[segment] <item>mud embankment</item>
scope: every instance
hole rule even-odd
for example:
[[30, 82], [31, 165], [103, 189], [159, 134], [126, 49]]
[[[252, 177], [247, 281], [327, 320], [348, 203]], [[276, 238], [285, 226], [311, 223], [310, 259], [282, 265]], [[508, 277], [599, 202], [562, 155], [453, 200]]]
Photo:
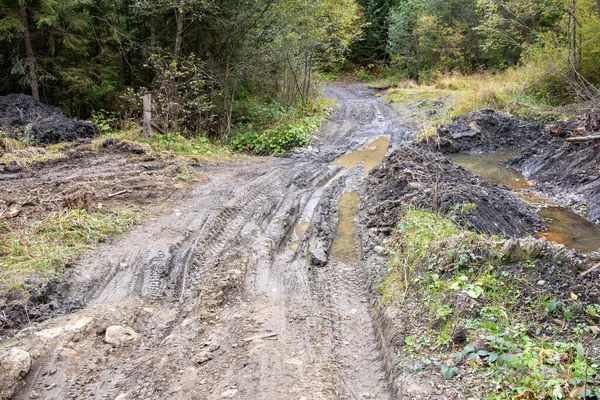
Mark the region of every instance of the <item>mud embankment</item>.
[[91, 122], [68, 118], [58, 109], [43, 104], [30, 96], [19, 94], [0, 96], [0, 134], [7, 134], [13, 138], [27, 142], [42, 145], [48, 145], [83, 138], [89, 138], [97, 135], [97, 130]]
[[481, 233], [505, 235], [511, 237], [522, 237], [536, 232], [542, 225], [539, 217], [511, 192], [503, 189], [456, 165], [446, 158], [429, 150], [412, 147], [403, 147], [386, 158], [380, 167], [371, 172], [365, 192], [366, 200], [365, 204], [369, 204], [367, 228], [376, 228], [388, 233], [394, 228], [406, 206], [414, 206], [441, 212], [445, 214], [452, 213], [469, 228]]
[[551, 198], [559, 205], [573, 208], [595, 222], [600, 221], [600, 139], [582, 139], [597, 135], [600, 117], [597, 113], [593, 113], [575, 122], [563, 122], [551, 125], [528, 121], [497, 113], [491, 110], [481, 110], [457, 119], [454, 123], [440, 126], [436, 140], [425, 143], [426, 147], [433, 148], [445, 154], [463, 152], [484, 153], [508, 149], [517, 149], [521, 151], [521, 155], [508, 161], [507, 165], [521, 172], [533, 184], [533, 189]]
[[456, 118], [453, 123], [441, 125], [438, 129], [438, 137], [426, 144], [443, 153], [480, 152], [492, 152], [504, 149], [521, 148], [539, 138], [540, 134], [545, 128], [542, 123], [522, 120], [501, 114], [489, 109], [484, 109]]

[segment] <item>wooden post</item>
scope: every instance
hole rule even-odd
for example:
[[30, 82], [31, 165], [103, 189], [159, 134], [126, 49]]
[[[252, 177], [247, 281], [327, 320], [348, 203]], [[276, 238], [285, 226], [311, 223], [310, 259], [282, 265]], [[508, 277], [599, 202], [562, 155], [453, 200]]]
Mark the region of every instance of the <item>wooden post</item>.
[[148, 138], [151, 134], [152, 129], [151, 124], [151, 94], [145, 94], [143, 97], [143, 131], [144, 137]]

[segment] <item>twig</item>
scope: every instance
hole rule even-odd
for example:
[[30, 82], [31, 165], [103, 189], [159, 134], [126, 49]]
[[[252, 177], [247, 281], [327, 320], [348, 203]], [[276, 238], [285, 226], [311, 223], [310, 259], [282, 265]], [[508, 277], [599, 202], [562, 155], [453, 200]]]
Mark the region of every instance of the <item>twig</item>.
[[258, 335], [244, 339], [245, 342], [251, 342], [255, 340], [264, 339], [278, 336], [278, 333], [270, 333], [266, 334]]
[[110, 198], [124, 194], [129, 193], [129, 190], [123, 190], [112, 194], [110, 194], [106, 197]]
[[579, 277], [581, 278], [599, 269], [600, 269], [600, 262], [592, 267], [580, 274]]
[[595, 140], [600, 140], [600, 135], [591, 135], [593, 136], [575, 137], [574, 137], [566, 139], [566, 142], [583, 142]]
[[165, 134], [164, 130], [157, 126], [156, 124], [152, 123], [150, 124], [152, 128], [159, 132], [159, 133], [163, 135]]

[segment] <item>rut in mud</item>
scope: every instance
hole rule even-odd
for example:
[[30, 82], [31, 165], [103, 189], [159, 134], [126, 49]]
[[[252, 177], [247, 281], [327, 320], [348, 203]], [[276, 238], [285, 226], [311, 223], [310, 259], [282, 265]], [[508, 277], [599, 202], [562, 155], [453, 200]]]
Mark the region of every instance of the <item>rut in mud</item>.
[[[4, 390], [15, 390], [14, 398], [193, 399], [243, 398], [268, 399], [393, 398], [393, 393], [379, 347], [365, 269], [360, 260], [361, 246], [354, 233], [360, 185], [369, 169], [375, 166], [388, 151], [413, 140], [413, 132], [397, 123], [391, 111], [367, 91], [357, 87], [331, 87], [326, 94], [339, 100], [341, 109], [326, 128], [321, 142], [314, 152], [281, 159], [242, 162], [234, 165], [207, 167], [202, 171], [212, 180], [198, 187], [191, 200], [164, 216], [134, 230], [127, 239], [93, 253], [74, 268], [59, 289], [66, 304], [85, 304], [82, 310], [21, 331], [14, 341], [32, 357], [31, 369], [20, 386]], [[361, 147], [359, 162], [343, 155]]]

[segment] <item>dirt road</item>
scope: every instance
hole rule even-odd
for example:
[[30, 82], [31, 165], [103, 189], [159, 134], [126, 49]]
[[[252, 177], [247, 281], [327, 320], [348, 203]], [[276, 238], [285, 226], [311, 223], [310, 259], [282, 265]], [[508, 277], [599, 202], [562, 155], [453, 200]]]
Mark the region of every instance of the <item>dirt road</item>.
[[[325, 94], [339, 101], [340, 109], [324, 131], [320, 143], [306, 153], [282, 159], [265, 159], [202, 169], [211, 181], [198, 186], [192, 198], [165, 215], [136, 228], [126, 239], [92, 253], [74, 269], [61, 294], [73, 304], [86, 304], [82, 310], [21, 331], [13, 345], [30, 353], [33, 363], [25, 383], [16, 393], [14, 398], [77, 399], [86, 398], [113, 399], [387, 399], [394, 398], [380, 353], [364, 268], [360, 260], [360, 245], [355, 238], [358, 188], [366, 175], [363, 166], [370, 168], [390, 150], [412, 140], [413, 132], [396, 121], [392, 112], [379, 99], [360, 87], [326, 87]], [[357, 156], [338, 157], [362, 147]]]

